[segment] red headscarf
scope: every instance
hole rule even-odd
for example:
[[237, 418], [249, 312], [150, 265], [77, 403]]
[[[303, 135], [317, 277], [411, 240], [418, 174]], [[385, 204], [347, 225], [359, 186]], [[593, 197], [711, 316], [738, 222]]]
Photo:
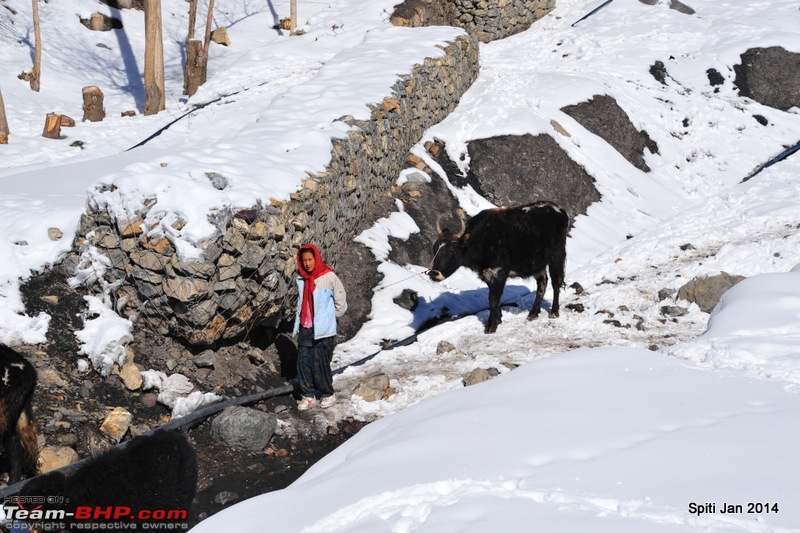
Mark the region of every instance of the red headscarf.
[[[305, 280], [302, 301], [300, 323], [302, 327], [308, 328], [312, 327], [314, 315], [313, 308], [313, 293], [315, 289], [315, 279], [332, 270], [328, 265], [323, 262], [321, 254], [316, 245], [312, 244], [305, 244], [297, 251], [296, 260], [300, 276]], [[301, 254], [307, 251], [311, 251], [315, 259], [315, 268], [310, 274], [302, 267]]]

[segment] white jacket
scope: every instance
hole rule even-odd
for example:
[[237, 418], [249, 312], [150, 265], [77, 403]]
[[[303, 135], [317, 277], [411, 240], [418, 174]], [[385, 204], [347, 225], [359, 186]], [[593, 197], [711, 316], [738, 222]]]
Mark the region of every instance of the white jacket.
[[[346, 293], [343, 285], [334, 272], [330, 271], [324, 274], [315, 280], [315, 289], [313, 294], [314, 306], [314, 339], [320, 339], [336, 335], [337, 331], [336, 318], [340, 317], [347, 311]], [[302, 302], [305, 281], [302, 277], [298, 277], [298, 294], [293, 335], [297, 335], [299, 331]]]

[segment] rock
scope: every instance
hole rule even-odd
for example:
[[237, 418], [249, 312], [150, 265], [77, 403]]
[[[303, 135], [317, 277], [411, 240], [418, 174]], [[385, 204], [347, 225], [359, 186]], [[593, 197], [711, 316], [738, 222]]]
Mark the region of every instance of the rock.
[[677, 295], [678, 299], [689, 301], [697, 304], [703, 312], [710, 313], [716, 306], [723, 294], [729, 289], [744, 279], [744, 276], [737, 275], [733, 275], [723, 272], [718, 275], [701, 278], [695, 278], [679, 288]]
[[400, 307], [406, 309], [410, 311], [414, 311], [418, 304], [419, 298], [417, 292], [413, 290], [405, 288], [401, 293], [401, 294], [393, 299], [393, 302]]
[[224, 46], [231, 46], [230, 38], [228, 32], [226, 28], [217, 28], [212, 31], [210, 37], [211, 41]]
[[666, 79], [669, 75], [663, 62], [659, 60], [654, 63], [649, 69], [650, 74], [658, 81], [664, 85], [666, 85]]
[[496, 205], [501, 206], [521, 205], [540, 200], [552, 201], [567, 211], [572, 219], [580, 214], [585, 214], [588, 206], [601, 199], [593, 180], [585, 169], [572, 160], [553, 138], [546, 134], [527, 135], [509, 135], [473, 140], [468, 143], [468, 155], [470, 163], [466, 178], [448, 175], [452, 184], [461, 187], [470, 185], [480, 194]]
[[132, 419], [132, 414], [122, 407], [117, 407], [109, 413], [100, 427], [100, 431], [108, 436], [116, 442], [120, 442], [123, 437], [128, 430]]
[[668, 317], [677, 317], [686, 315], [688, 313], [688, 309], [678, 306], [662, 306], [660, 310], [661, 314]]
[[668, 288], [664, 288], [660, 290], [659, 291], [657, 295], [659, 301], [661, 301], [673, 298], [674, 295], [676, 291], [673, 289]]
[[158, 395], [155, 393], [149, 392], [151, 393], [146, 393], [141, 395], [140, 400], [141, 404], [146, 408], [151, 408], [155, 407], [157, 403], [157, 399]]
[[751, 48], [741, 55], [741, 64], [733, 66], [736, 76], [734, 82], [741, 96], [748, 97], [764, 105], [785, 111], [793, 107], [800, 107], [800, 53], [788, 51], [781, 47], [770, 47], [766, 48]]
[[628, 116], [612, 97], [605, 95], [596, 95], [588, 101], [560, 109], [573, 118], [588, 130], [606, 141], [618, 152], [635, 167], [645, 172], [651, 171], [644, 160], [645, 148], [651, 153], [658, 154], [658, 145], [651, 140], [646, 131], [638, 131], [631, 122]]
[[232, 406], [227, 408], [212, 421], [212, 435], [215, 441], [232, 447], [254, 451], [261, 451], [267, 444], [277, 427], [277, 419], [274, 415], [250, 408], [238, 406]]
[[436, 354], [441, 355], [445, 353], [451, 352], [455, 350], [455, 346], [451, 343], [447, 341], [440, 341], [437, 345]]
[[471, 386], [488, 380], [500, 374], [499, 370], [495, 368], [484, 369], [480, 368], [476, 368], [467, 375], [463, 377], [464, 386]]
[[695, 14], [695, 10], [689, 6], [683, 3], [678, 0], [670, 0], [669, 8], [684, 14], [691, 15]]
[[39, 457], [39, 467], [42, 474], [58, 469], [78, 461], [79, 457], [76, 451], [70, 447], [62, 446], [45, 446], [40, 450]]
[[201, 298], [209, 294], [212, 288], [208, 281], [200, 279], [181, 277], [170, 278], [163, 282], [162, 287], [166, 295], [171, 298], [174, 298], [182, 302], [190, 302]]
[[167, 263], [167, 259], [155, 252], [150, 250], [137, 250], [130, 253], [130, 259], [135, 263], [145, 269], [153, 271], [163, 271], [165, 266]]
[[48, 229], [48, 238], [52, 241], [56, 241], [60, 240], [63, 236], [63, 232], [58, 228], [52, 227]]
[[133, 391], [137, 390], [142, 387], [143, 379], [140, 370], [133, 362], [132, 360], [127, 360], [121, 368], [115, 368], [114, 373], [118, 375], [122, 380], [127, 389]]
[[54, 305], [58, 304], [59, 300], [58, 296], [52, 295], [46, 295], [44, 296], [40, 296], [40, 300], [41, 300], [49, 304]]
[[37, 380], [39, 385], [45, 387], [55, 387], [64, 388], [68, 386], [68, 382], [64, 380], [58, 372], [52, 368], [45, 368], [37, 371]]
[[229, 491], [223, 491], [215, 495], [214, 502], [221, 505], [227, 505], [231, 503], [235, 502], [239, 500], [239, 496], [237, 493]]
[[209, 179], [213, 187], [218, 190], [224, 190], [228, 185], [228, 180], [223, 175], [216, 172], [207, 172], [206, 175]]
[[194, 364], [199, 368], [213, 368], [216, 363], [216, 353], [212, 350], [205, 350], [198, 355], [194, 360]]
[[384, 374], [379, 374], [370, 377], [358, 385], [351, 393], [369, 402], [376, 401], [390, 397], [390, 381], [388, 376]]

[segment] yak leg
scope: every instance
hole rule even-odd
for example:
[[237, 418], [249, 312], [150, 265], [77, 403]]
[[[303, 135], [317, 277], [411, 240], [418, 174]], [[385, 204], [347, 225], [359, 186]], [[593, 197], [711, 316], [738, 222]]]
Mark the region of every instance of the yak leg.
[[500, 304], [507, 276], [504, 272], [497, 272], [492, 279], [487, 281], [489, 289], [489, 319], [485, 329], [485, 333], [494, 333], [501, 322], [501, 313]]
[[550, 260], [549, 269], [553, 291], [553, 297], [551, 309], [549, 313], [550, 318], [555, 318], [559, 316], [559, 299], [560, 289], [564, 286], [566, 253], [565, 251], [557, 253], [555, 257]]
[[541, 309], [541, 305], [548, 281], [548, 277], [545, 269], [542, 269], [542, 271], [536, 274], [535, 278], [537, 282], [537, 288], [535, 300], [532, 308], [528, 315], [527, 319], [532, 320], [538, 318]]

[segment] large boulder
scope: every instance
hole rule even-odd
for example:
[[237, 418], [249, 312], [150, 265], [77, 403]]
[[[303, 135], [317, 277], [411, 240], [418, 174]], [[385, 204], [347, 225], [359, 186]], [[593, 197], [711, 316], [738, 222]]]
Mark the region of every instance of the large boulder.
[[614, 98], [607, 95], [597, 95], [588, 101], [562, 108], [562, 111], [573, 118], [588, 130], [606, 141], [635, 167], [645, 172], [651, 171], [644, 160], [644, 148], [653, 154], [658, 154], [658, 146], [649, 136], [647, 132], [637, 130], [625, 112], [618, 104]]
[[449, 180], [458, 186], [471, 185], [476, 191], [497, 206], [521, 205], [541, 200], [551, 201], [566, 209], [573, 220], [578, 214], [585, 214], [589, 205], [599, 200], [601, 196], [595, 187], [594, 180], [582, 167], [572, 160], [550, 135], [526, 135], [521, 136], [507, 135], [470, 141], [467, 148], [471, 166], [466, 176], [451, 176]]
[[260, 451], [266, 446], [277, 427], [277, 420], [275, 416], [255, 409], [238, 406], [232, 406], [227, 408], [212, 421], [212, 434], [215, 440], [231, 447], [255, 451]]
[[694, 278], [679, 289], [677, 295], [678, 299], [696, 303], [703, 312], [710, 313], [716, 306], [723, 294], [732, 287], [744, 279], [744, 276], [736, 275], [731, 275], [725, 272], [721, 272], [720, 274], [701, 278]]
[[736, 77], [734, 82], [742, 96], [748, 97], [764, 105], [785, 111], [793, 107], [800, 107], [800, 53], [790, 52], [781, 47], [771, 47], [767, 48], [751, 48], [741, 55], [741, 64], [734, 66]]

